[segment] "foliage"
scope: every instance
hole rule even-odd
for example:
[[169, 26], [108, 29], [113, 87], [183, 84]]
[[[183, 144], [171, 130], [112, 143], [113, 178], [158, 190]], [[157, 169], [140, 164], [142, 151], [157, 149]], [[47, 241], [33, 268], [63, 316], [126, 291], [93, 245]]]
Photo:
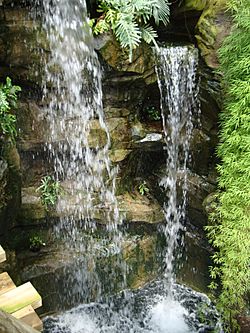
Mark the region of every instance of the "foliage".
[[[218, 148], [218, 154], [222, 162], [218, 167], [219, 175], [219, 186], [221, 191], [219, 195], [219, 205], [215, 213], [211, 215], [211, 220], [217, 221], [217, 225], [207, 227], [208, 232], [211, 242], [217, 250], [213, 257], [215, 267], [211, 269], [211, 276], [215, 279], [220, 278], [222, 290], [220, 297], [219, 304], [224, 314], [228, 319], [232, 318], [246, 306], [246, 298], [250, 291], [250, 239], [249, 235], [250, 229], [250, 45], [249, 41], [250, 29], [250, 0], [230, 0], [227, 5], [232, 12], [234, 20], [234, 25], [230, 35], [226, 39], [219, 51], [220, 69], [223, 73], [223, 87], [225, 95], [224, 109], [221, 116], [221, 123], [220, 144]], [[216, 283], [212, 281], [212, 287], [216, 288]]]
[[161, 119], [161, 116], [160, 111], [153, 106], [148, 106], [150, 107], [145, 108], [145, 111], [149, 119], [152, 120], [157, 121]]
[[17, 95], [17, 93], [22, 89], [18, 86], [12, 85], [11, 79], [8, 76], [6, 79], [6, 83], [4, 84], [0, 84], [0, 126], [1, 136], [9, 135], [10, 138], [13, 143], [17, 134], [15, 126], [16, 120], [16, 116], [12, 114], [11, 113], [11, 109], [16, 107]]
[[40, 251], [40, 249], [46, 245], [43, 241], [40, 236], [36, 235], [32, 237], [29, 240], [30, 244], [29, 246], [31, 251], [35, 252]]
[[62, 192], [62, 188], [59, 181], [55, 181], [51, 176], [46, 176], [41, 179], [41, 185], [37, 189], [40, 193], [42, 203], [45, 207], [47, 209], [55, 205], [57, 201], [59, 196]]
[[145, 195], [145, 194], [149, 193], [149, 187], [148, 189], [146, 181], [144, 181], [138, 186], [139, 192], [141, 195]]
[[149, 22], [152, 18], [157, 26], [161, 22], [166, 25], [167, 25], [169, 18], [169, 5], [167, 0], [100, 0], [99, 10], [102, 14], [98, 19], [91, 22], [93, 29], [93, 33], [97, 35], [107, 31], [112, 30], [117, 39], [123, 48], [128, 48], [130, 61], [132, 60], [132, 51], [139, 45], [142, 40], [149, 44], [152, 43], [156, 44], [155, 39], [158, 35]]

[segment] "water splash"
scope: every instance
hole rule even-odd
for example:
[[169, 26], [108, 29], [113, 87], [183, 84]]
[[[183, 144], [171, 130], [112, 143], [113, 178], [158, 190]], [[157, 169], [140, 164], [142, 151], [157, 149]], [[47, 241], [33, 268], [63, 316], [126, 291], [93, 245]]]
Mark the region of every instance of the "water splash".
[[198, 93], [196, 81], [196, 70], [198, 58], [198, 51], [192, 47], [182, 46], [172, 47], [160, 48], [155, 51], [157, 63], [156, 69], [161, 98], [161, 111], [163, 122], [165, 148], [167, 156], [166, 165], [166, 176], [161, 180], [160, 184], [164, 189], [166, 194], [167, 200], [164, 204], [164, 211], [166, 219], [166, 226], [164, 232], [166, 236], [168, 246], [166, 251], [165, 264], [166, 265], [165, 274], [166, 279], [170, 286], [170, 290], [174, 280], [173, 266], [175, 259], [174, 255], [177, 245], [180, 231], [183, 227], [183, 221], [185, 217], [185, 213], [187, 186], [187, 164], [189, 157], [189, 148], [191, 135], [193, 127], [192, 116], [193, 112], [196, 108], [196, 98]]

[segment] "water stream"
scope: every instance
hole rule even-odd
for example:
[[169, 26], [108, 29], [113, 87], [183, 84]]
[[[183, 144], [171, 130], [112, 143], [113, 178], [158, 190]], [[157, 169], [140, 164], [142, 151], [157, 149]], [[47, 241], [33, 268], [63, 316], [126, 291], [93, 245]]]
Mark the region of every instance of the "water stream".
[[[53, 236], [58, 244], [65, 249], [74, 249], [74, 255], [76, 259], [75, 271], [66, 267], [64, 275], [66, 280], [64, 287], [66, 291], [61, 297], [61, 301], [67, 303], [69, 298], [76, 304], [87, 298], [90, 294], [101, 295], [101, 282], [95, 270], [95, 239], [92, 234], [96, 228], [96, 216], [102, 213], [102, 219], [106, 220], [107, 238], [107, 244], [112, 243], [113, 251], [119, 253], [122, 234], [117, 227], [120, 221], [116, 198], [114, 194], [116, 170], [111, 167], [108, 151], [110, 144], [109, 132], [104, 120], [102, 101], [101, 71], [98, 59], [93, 47], [93, 38], [87, 21], [86, 6], [85, 0], [43, 0], [41, 10], [43, 21], [43, 28], [47, 36], [50, 52], [45, 61], [45, 70], [43, 90], [43, 98], [45, 106], [43, 110], [43, 116], [47, 123], [46, 146], [53, 175], [60, 183], [64, 187], [57, 206], [57, 214], [62, 216], [53, 231]], [[85, 258], [80, 265], [77, 258]], [[89, 237], [84, 237], [84, 231], [88, 231]], [[98, 140], [98, 135], [104, 137], [102, 141]], [[112, 272], [113, 278], [114, 280], [116, 272]], [[119, 255], [117, 255], [118, 262], [120, 262]]]
[[[102, 104], [101, 71], [97, 56], [93, 48], [92, 36], [87, 21], [85, 0], [57, 0], [49, 1], [45, 0], [42, 2], [43, 8], [43, 27], [47, 34], [51, 52], [45, 66], [46, 70], [44, 82], [44, 99], [47, 104], [44, 114], [48, 124], [47, 139], [47, 147], [56, 178], [60, 180], [69, 195], [59, 203], [58, 211], [65, 211], [69, 218], [61, 219], [61, 223], [58, 227], [58, 233], [62, 234], [62, 229], [70, 234], [68, 238], [72, 239], [74, 232], [78, 229], [71, 225], [76, 221], [84, 220], [86, 225], [92, 224], [97, 209], [106, 213], [107, 224], [112, 223], [114, 228], [119, 219], [116, 200], [114, 194], [114, 170], [111, 169], [108, 154], [110, 143], [109, 133], [104, 120]], [[94, 142], [91, 133], [93, 129], [105, 134], [105, 142]], [[70, 196], [74, 201], [67, 200]]]
[[[158, 81], [161, 94], [161, 106], [167, 158], [166, 165], [166, 175], [159, 185], [164, 187], [166, 194], [166, 202], [164, 206], [166, 225], [164, 231], [168, 244], [165, 257], [165, 277], [134, 291], [126, 290], [126, 263], [119, 254], [123, 236], [119, 226], [121, 222], [115, 196], [115, 169], [112, 169], [108, 154], [110, 143], [109, 133], [104, 118], [102, 104], [101, 71], [93, 46], [92, 36], [87, 23], [85, 0], [42, 0], [43, 27], [47, 34], [51, 52], [45, 65], [44, 92], [44, 116], [48, 124], [46, 149], [56, 178], [61, 182], [67, 195], [59, 203], [57, 208], [59, 213], [63, 211], [68, 217], [61, 218], [54, 231], [54, 236], [84, 261], [84, 265], [76, 263], [76, 269], [67, 274], [65, 300], [72, 298], [74, 304], [80, 304], [83, 297], [86, 303], [54, 317], [44, 319], [45, 333], [138, 333], [142, 332], [155, 333], [181, 333], [198, 332], [210, 325], [216, 327], [218, 319], [210, 302], [206, 297], [187, 288], [176, 284], [173, 267], [175, 252], [183, 225], [186, 200], [186, 172], [189, 155], [189, 144], [192, 127], [192, 112], [196, 95], [195, 74], [197, 58], [196, 52], [188, 47], [160, 48], [157, 54], [157, 67]], [[106, 224], [107, 244], [101, 244], [107, 247], [112, 244], [112, 254], [116, 254], [111, 271], [103, 271], [102, 275], [111, 285], [115, 284], [118, 274], [124, 276], [119, 289], [123, 291], [115, 295], [103, 295], [100, 278], [95, 269], [96, 244], [92, 234], [95, 229], [95, 218], [100, 212], [104, 213]], [[201, 322], [198, 315], [198, 309], [203, 306], [211, 309], [212, 313], [210, 317], [206, 314], [208, 321]], [[93, 142], [91, 134], [93, 128], [97, 133], [104, 132], [105, 142]], [[93, 293], [94, 302], [88, 301], [88, 293]], [[178, 188], [181, 188], [179, 201]], [[85, 231], [89, 237], [83, 236]]]
[[164, 138], [165, 144], [164, 148], [167, 155], [165, 176], [161, 179], [160, 184], [164, 189], [166, 194], [167, 199], [164, 204], [164, 212], [166, 219], [166, 225], [164, 231], [168, 243], [165, 259], [165, 277], [170, 289], [175, 279], [173, 266], [176, 259], [175, 254], [177, 246], [181, 246], [181, 231], [184, 227], [186, 205], [187, 185], [187, 164], [189, 157], [189, 148], [191, 135], [193, 127], [192, 116], [197, 114], [197, 104], [196, 100], [198, 93], [198, 88], [196, 74], [198, 59], [198, 51], [193, 47], [183, 46], [170, 47], [161, 47], [155, 51], [156, 57], [156, 70], [161, 97], [161, 112], [163, 124]]

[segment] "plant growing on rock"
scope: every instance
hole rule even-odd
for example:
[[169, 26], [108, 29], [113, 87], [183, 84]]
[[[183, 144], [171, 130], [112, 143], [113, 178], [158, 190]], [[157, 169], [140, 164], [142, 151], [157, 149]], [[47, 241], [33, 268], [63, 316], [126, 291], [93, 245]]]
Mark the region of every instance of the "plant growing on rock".
[[11, 110], [16, 107], [17, 95], [17, 93], [21, 91], [21, 88], [18, 86], [12, 85], [11, 79], [8, 76], [6, 79], [6, 83], [4, 84], [0, 84], [0, 132], [1, 130], [0, 136], [4, 136], [8, 135], [13, 143], [17, 134], [15, 125], [16, 123], [16, 116], [11, 113]]
[[153, 106], [148, 106], [150, 107], [146, 107], [145, 110], [147, 117], [151, 120], [157, 121], [161, 119], [161, 116], [160, 111]]
[[146, 181], [144, 181], [140, 184], [139, 184], [138, 188], [139, 192], [141, 195], [145, 195], [145, 194], [149, 193], [149, 189], [147, 185]]
[[48, 209], [56, 204], [57, 201], [59, 196], [62, 192], [62, 188], [59, 181], [55, 181], [52, 176], [46, 176], [41, 179], [41, 184], [37, 189], [38, 193], [39, 191], [42, 203], [46, 209]]
[[92, 25], [93, 33], [96, 35], [112, 30], [116, 38], [119, 42], [122, 48], [129, 48], [129, 58], [132, 62], [132, 52], [141, 42], [143, 39], [148, 44], [152, 43], [156, 44], [155, 39], [157, 37], [157, 33], [149, 22], [152, 18], [157, 26], [161, 22], [167, 26], [169, 19], [169, 6], [168, 1], [164, 0], [99, 0], [99, 11], [102, 15], [97, 19], [91, 20], [90, 23]]
[[34, 236], [29, 239], [29, 243], [30, 243], [29, 247], [31, 251], [36, 252], [40, 251], [42, 247], [46, 246], [45, 242], [43, 242], [42, 238], [40, 236], [36, 235]]

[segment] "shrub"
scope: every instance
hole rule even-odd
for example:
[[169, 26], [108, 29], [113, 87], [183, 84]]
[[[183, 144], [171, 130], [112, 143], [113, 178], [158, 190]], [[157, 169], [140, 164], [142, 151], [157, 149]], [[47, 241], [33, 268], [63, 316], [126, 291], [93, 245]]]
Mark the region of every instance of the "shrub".
[[[223, 78], [222, 82], [225, 96], [224, 108], [221, 117], [220, 143], [218, 149], [218, 154], [222, 162], [218, 167], [219, 175], [219, 186], [221, 191], [219, 195], [219, 205], [215, 214], [210, 217], [216, 220], [219, 224], [207, 227], [210, 239], [217, 251], [212, 258], [216, 266], [210, 271], [213, 278], [220, 278], [222, 290], [219, 301], [219, 305], [227, 319], [234, 317], [246, 306], [247, 296], [250, 291], [250, 239], [249, 235], [250, 229], [250, 45], [249, 41], [250, 31], [250, 0], [230, 0], [227, 5], [232, 12], [234, 20], [234, 25], [230, 35], [226, 39], [219, 51], [220, 69], [223, 73]], [[216, 283], [212, 283], [212, 287], [216, 287]]]

